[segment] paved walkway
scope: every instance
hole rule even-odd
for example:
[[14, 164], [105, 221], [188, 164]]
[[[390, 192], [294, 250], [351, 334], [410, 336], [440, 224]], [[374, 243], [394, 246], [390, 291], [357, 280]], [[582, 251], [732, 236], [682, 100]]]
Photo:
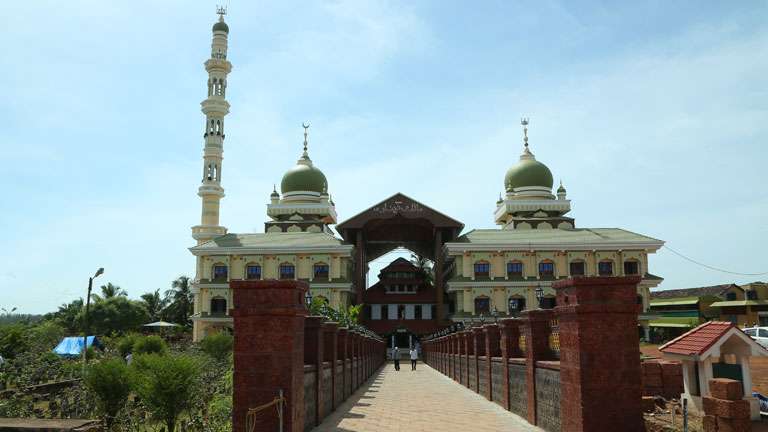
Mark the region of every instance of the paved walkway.
[[508, 432], [541, 431], [512, 414], [420, 362], [416, 371], [411, 371], [409, 362], [403, 361], [399, 372], [395, 371], [392, 364], [387, 364], [342, 405], [312, 431], [319, 432], [339, 431], [386, 432], [418, 432], [423, 431], [458, 432], [481, 431], [493, 432], [502, 431]]

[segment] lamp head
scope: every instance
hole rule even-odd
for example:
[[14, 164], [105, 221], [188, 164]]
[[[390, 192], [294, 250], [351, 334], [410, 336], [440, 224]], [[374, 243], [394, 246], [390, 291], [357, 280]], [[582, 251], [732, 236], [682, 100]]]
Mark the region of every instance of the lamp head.
[[99, 268], [96, 272], [93, 278], [95, 278], [99, 276], [104, 273], [104, 268]]

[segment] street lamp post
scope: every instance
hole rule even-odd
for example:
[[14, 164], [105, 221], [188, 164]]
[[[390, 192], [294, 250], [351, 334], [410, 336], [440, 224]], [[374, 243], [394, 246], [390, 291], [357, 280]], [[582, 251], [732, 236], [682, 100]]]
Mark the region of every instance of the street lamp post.
[[536, 300], [537, 298], [538, 309], [542, 309], [542, 301], [544, 296], [544, 292], [542, 286], [538, 285], [535, 290]]
[[89, 331], [89, 320], [88, 318], [90, 301], [92, 289], [92, 284], [93, 280], [99, 276], [104, 273], [104, 268], [100, 268], [95, 272], [94, 276], [89, 278], [88, 288], [86, 300], [86, 306], [84, 318], [84, 331], [82, 352], [83, 362], [83, 376], [85, 375], [85, 371], [87, 362], [87, 339]]

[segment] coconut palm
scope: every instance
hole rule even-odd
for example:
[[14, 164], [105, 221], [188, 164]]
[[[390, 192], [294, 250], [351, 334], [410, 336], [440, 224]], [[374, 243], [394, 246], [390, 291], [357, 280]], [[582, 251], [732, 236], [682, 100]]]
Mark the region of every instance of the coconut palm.
[[120, 296], [127, 296], [127, 292], [118, 286], [114, 285], [110, 282], [100, 287], [102, 295], [92, 294], [92, 299], [96, 302]]
[[158, 289], [153, 292], [144, 294], [140, 296], [141, 300], [149, 315], [152, 321], [156, 321], [163, 318], [165, 309], [168, 304], [168, 297], [163, 298], [160, 294], [159, 289]]
[[167, 308], [169, 321], [187, 326], [189, 323], [189, 317], [193, 311], [193, 296], [190, 285], [190, 277], [182, 275], [172, 282], [172, 288], [165, 292], [166, 300], [169, 302]]
[[425, 278], [425, 282], [429, 285], [433, 285], [434, 275], [433, 262], [427, 258], [421, 255], [412, 252], [411, 257], [411, 263], [418, 268]]

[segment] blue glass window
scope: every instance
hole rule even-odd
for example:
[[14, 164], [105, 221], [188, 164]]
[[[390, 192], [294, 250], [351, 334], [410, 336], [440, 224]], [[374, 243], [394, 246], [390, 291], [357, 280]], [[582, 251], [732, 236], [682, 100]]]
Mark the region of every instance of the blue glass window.
[[279, 273], [280, 279], [295, 279], [295, 266], [291, 264], [281, 264], [279, 267]]
[[213, 279], [218, 280], [226, 280], [227, 278], [227, 266], [225, 265], [215, 265], [213, 268]]
[[315, 264], [314, 267], [314, 278], [317, 279], [327, 279], [329, 274], [329, 266], [326, 264]]
[[539, 263], [539, 275], [542, 276], [553, 276], [554, 274], [554, 263], [552, 262], [543, 262]]
[[611, 261], [602, 261], [598, 263], [598, 272], [600, 276], [612, 276], [613, 274], [613, 262]]
[[474, 270], [475, 276], [489, 276], [490, 267], [490, 263], [486, 262], [479, 262], [474, 264]]
[[246, 268], [246, 278], [252, 280], [256, 280], [261, 279], [261, 266], [257, 265], [248, 265]]
[[515, 276], [522, 276], [523, 272], [523, 263], [521, 262], [510, 262], [508, 263], [507, 264], [507, 271], [508, 275]]

